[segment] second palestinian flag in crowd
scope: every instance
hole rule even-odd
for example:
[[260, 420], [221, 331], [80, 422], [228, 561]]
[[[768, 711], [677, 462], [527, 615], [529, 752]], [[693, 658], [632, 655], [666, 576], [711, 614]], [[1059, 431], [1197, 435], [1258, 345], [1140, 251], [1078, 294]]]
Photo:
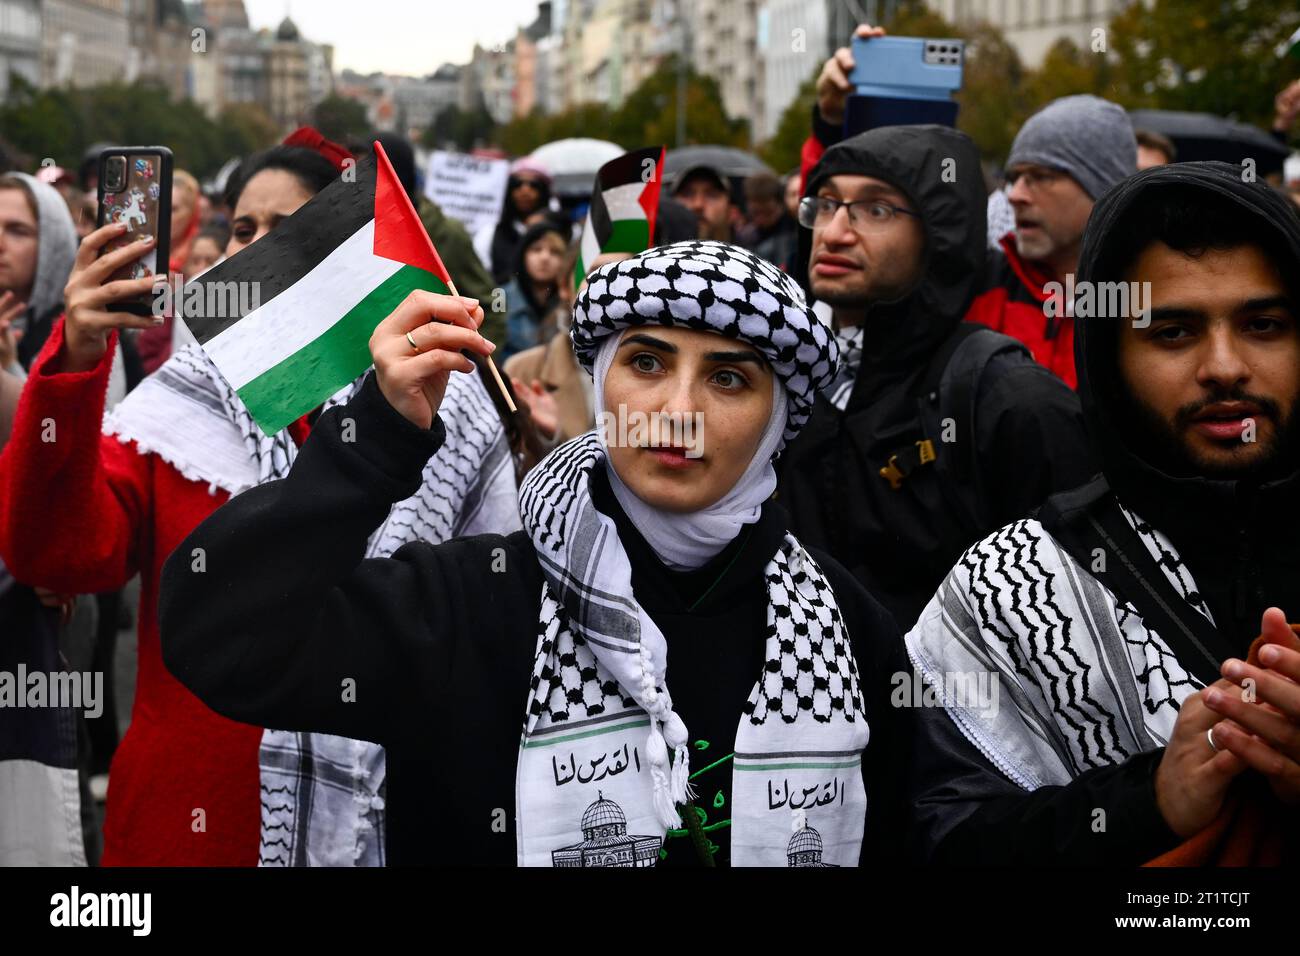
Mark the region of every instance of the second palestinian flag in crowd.
[[[343, 174], [261, 240], [187, 285], [180, 315], [265, 433], [274, 434], [348, 384], [372, 364], [367, 342], [376, 326], [415, 289], [448, 294], [451, 280], [379, 142], [374, 143], [374, 153]], [[193, 294], [195, 284], [202, 286], [202, 295]]]
[[598, 171], [587, 219], [583, 230], [575, 272], [575, 287], [581, 283], [594, 262], [601, 254], [615, 252], [640, 253], [650, 246], [654, 234], [664, 159], [664, 147], [658, 146], [626, 153], [603, 165]]

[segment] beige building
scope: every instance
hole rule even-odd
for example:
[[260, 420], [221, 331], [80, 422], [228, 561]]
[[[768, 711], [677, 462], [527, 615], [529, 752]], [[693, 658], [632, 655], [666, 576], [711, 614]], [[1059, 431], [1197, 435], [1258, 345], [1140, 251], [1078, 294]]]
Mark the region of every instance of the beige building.
[[716, 80], [720, 87], [724, 109], [730, 117], [749, 121], [752, 139], [756, 142], [765, 137], [763, 64], [759, 48], [759, 0], [691, 0], [685, 6], [689, 19], [689, 38], [692, 64], [697, 71]]
[[549, 55], [547, 62], [547, 109], [555, 112], [586, 103], [600, 103], [616, 108], [657, 68], [664, 55], [672, 50], [678, 33], [670, 22], [675, 5], [669, 0], [568, 0], [560, 19], [554, 19], [550, 37], [559, 39], [554, 45], [542, 44]]
[[89, 86], [132, 79], [139, 71], [139, 55], [130, 42], [126, 0], [45, 0], [41, 7], [42, 27], [42, 84], [46, 86]]
[[127, 0], [126, 7], [130, 43], [134, 52], [128, 79], [146, 78], [158, 81], [178, 99], [193, 95], [189, 76], [193, 49], [189, 16], [182, 0]]
[[961, 24], [977, 21], [986, 21], [1000, 28], [1028, 67], [1038, 66], [1052, 45], [1062, 38], [1068, 38], [1083, 50], [1091, 49], [1096, 30], [1104, 30], [1112, 17], [1126, 5], [1126, 0], [928, 0], [928, 6], [950, 22]]
[[42, 79], [42, 25], [40, 0], [0, 0], [0, 103], [8, 97], [11, 74], [16, 74], [32, 87], [40, 87]]
[[307, 52], [296, 26], [287, 16], [279, 25], [274, 36], [267, 45], [266, 58], [267, 64], [268, 112], [272, 119], [284, 129], [292, 129], [307, 122], [310, 107]]

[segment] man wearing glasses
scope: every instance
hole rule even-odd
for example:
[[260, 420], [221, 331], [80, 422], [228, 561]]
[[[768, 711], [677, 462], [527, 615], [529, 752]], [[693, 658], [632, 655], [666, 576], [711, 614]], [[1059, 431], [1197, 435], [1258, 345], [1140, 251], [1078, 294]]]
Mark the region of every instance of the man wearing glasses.
[[[1066, 276], [1075, 272], [1085, 226], [1093, 206], [1112, 186], [1136, 171], [1137, 143], [1130, 119], [1120, 106], [1092, 95], [1075, 95], [1053, 101], [1029, 119], [1018, 132], [1006, 163], [1007, 197], [1014, 214], [1015, 227], [997, 242], [1002, 255], [995, 256], [966, 317], [1024, 342], [1036, 360], [1054, 372], [1072, 388], [1076, 385], [1073, 351], [1073, 316], [1055, 314], [1054, 282], [1066, 286]], [[849, 78], [855, 64], [850, 46], [844, 46], [826, 61], [817, 82], [812, 134], [802, 150], [804, 171], [829, 147], [841, 140], [847, 100], [853, 88]], [[885, 29], [862, 23], [854, 35], [865, 40], [885, 35]]]
[[842, 354], [839, 374], [817, 399], [812, 420], [781, 458], [779, 492], [798, 534], [830, 552], [893, 612], [901, 628], [910, 628], [942, 578], [967, 546], [1008, 521], [1026, 514], [1053, 492], [1076, 486], [1093, 475], [1076, 395], [1013, 339], [962, 320], [986, 277], [985, 195], [976, 148], [966, 135], [942, 126], [877, 128], [833, 145], [809, 173], [799, 208], [800, 259], [812, 297], [830, 307]]
[[1028, 120], [1015, 137], [1007, 164], [1008, 197], [1015, 216], [1015, 230], [1000, 240], [1002, 256], [994, 262], [986, 289], [976, 300], [968, 317], [1025, 342], [1037, 360], [1075, 388], [1077, 380], [1074, 362], [1072, 302], [1066, 302], [1067, 314], [1058, 316], [1048, 305], [1050, 283], [1066, 284], [1066, 277], [1076, 271], [1084, 230], [1094, 205], [1113, 185], [1136, 171], [1137, 144], [1130, 120], [1122, 107], [1091, 95], [1076, 95], [1055, 100]]

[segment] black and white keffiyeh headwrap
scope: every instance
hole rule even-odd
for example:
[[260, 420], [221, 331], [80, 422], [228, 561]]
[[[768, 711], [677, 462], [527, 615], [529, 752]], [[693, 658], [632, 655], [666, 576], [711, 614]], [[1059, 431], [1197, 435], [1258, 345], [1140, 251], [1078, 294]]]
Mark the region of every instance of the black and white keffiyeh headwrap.
[[[676, 806], [690, 798], [688, 730], [674, 709], [667, 685], [667, 646], [662, 632], [633, 596], [630, 563], [615, 526], [590, 500], [589, 481], [594, 468], [607, 468], [612, 485], [618, 486], [601, 436], [593, 431], [560, 447], [531, 472], [520, 491], [521, 514], [545, 577], [534, 670], [521, 745], [518, 778], [519, 862], [524, 865], [654, 865], [665, 830], [681, 824]], [[859, 762], [869, 734], [848, 639], [830, 585], [802, 546], [788, 535], [765, 570], [769, 598], [766, 658], [737, 732], [733, 784], [732, 861], [738, 865], [771, 865], [789, 860], [792, 812], [813, 831], [798, 838], [818, 850], [793, 856], [856, 865], [866, 809]], [[773, 368], [780, 398], [746, 479], [766, 498], [761, 470], [807, 418], [813, 397], [835, 368], [835, 347], [829, 331], [805, 306], [797, 288], [775, 268], [737, 248], [714, 242], [689, 242], [658, 248], [595, 272], [574, 308], [573, 339], [581, 363], [597, 372], [597, 405], [618, 333], [629, 327], [659, 324], [712, 332], [745, 342], [763, 353]], [[643, 528], [654, 510], [638, 499], [634, 523]], [[758, 516], [754, 501], [740, 500], [734, 509]]]
[[[259, 750], [261, 821], [259, 865], [383, 866], [385, 753], [377, 744], [330, 735], [266, 729]], [[269, 437], [255, 424], [247, 408], [197, 344], [180, 349], [104, 418], [103, 433], [137, 445], [142, 453], [155, 453], [188, 479], [234, 494], [287, 475], [299, 449], [286, 428]], [[440, 411], [448, 439], [425, 466], [422, 484], [413, 496], [396, 504], [368, 542], [366, 557], [385, 557], [410, 541], [438, 543], [459, 535], [491, 532], [505, 534], [519, 528], [513, 461], [501, 421], [479, 375], [452, 375]], [[327, 400], [325, 408], [349, 402], [364, 380], [364, 374]]]
[[816, 393], [832, 379], [839, 356], [831, 330], [811, 312], [798, 285], [777, 267], [739, 247], [715, 241], [688, 241], [652, 248], [632, 258], [607, 265], [591, 274], [575, 303], [571, 335], [576, 356], [588, 373], [592, 372], [604, 339], [629, 327], [649, 325], [676, 326], [714, 333], [746, 342], [766, 358], [788, 395], [789, 411], [784, 437], [787, 442], [799, 432], [810, 415]]

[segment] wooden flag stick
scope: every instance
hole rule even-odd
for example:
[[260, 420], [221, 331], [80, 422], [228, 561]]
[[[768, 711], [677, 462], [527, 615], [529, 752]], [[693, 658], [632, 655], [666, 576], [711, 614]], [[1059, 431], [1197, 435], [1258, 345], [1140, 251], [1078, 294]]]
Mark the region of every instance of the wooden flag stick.
[[[506, 402], [508, 409], [512, 414], [517, 413], [517, 407], [498, 370], [491, 357], [487, 356], [486, 361], [500, 391]], [[454, 284], [449, 277], [448, 284], [449, 291], [453, 296], [460, 297]]]

